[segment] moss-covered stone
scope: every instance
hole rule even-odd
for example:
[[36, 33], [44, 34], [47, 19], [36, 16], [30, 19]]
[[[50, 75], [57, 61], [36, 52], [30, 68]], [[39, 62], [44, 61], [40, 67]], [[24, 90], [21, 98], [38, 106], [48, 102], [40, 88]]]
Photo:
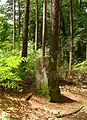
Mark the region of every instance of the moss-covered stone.
[[55, 65], [57, 65], [53, 62], [55, 62], [52, 58], [48, 57], [41, 57], [37, 59], [36, 68], [36, 81], [37, 93], [40, 95], [46, 96], [50, 96], [51, 100], [51, 101], [56, 102], [58, 102], [60, 95], [59, 83], [58, 81], [57, 70], [55, 69]]
[[[36, 82], [37, 92], [39, 95], [46, 96], [46, 97], [49, 96], [48, 82], [48, 74], [47, 76], [48, 72], [49, 61], [49, 57], [41, 57], [37, 59], [36, 66]], [[48, 94], [48, 95], [47, 96], [47, 94]]]

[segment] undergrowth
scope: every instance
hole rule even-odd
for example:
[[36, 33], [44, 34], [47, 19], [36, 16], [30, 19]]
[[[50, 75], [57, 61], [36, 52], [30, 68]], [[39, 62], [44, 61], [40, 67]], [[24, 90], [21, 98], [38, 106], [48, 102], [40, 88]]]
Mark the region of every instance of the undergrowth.
[[18, 49], [12, 50], [5, 49], [4, 51], [4, 49], [0, 49], [0, 57], [1, 55], [0, 64], [0, 86], [5, 87], [7, 87], [13, 89], [20, 90], [21, 88], [16, 81], [23, 80], [27, 77], [31, 75], [35, 75], [35, 67], [36, 59], [38, 56], [40, 52], [36, 51], [38, 52], [34, 52], [33, 45], [33, 43], [29, 43], [28, 58], [22, 58], [21, 55], [21, 50], [19, 51]]
[[73, 71], [79, 73], [87, 74], [87, 60], [84, 61], [80, 63], [79, 63], [73, 67]]

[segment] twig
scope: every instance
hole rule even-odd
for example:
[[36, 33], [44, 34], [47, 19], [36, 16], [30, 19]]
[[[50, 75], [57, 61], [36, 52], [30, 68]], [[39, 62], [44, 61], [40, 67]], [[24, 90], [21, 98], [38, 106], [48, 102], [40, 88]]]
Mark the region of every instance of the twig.
[[81, 110], [84, 106], [81, 107], [75, 111], [71, 113], [60, 115], [55, 117], [59, 118], [62, 118], [68, 116], [75, 114]]
[[29, 101], [33, 95], [34, 94], [30, 94], [30, 95], [27, 96], [29, 97], [26, 97], [25, 101]]

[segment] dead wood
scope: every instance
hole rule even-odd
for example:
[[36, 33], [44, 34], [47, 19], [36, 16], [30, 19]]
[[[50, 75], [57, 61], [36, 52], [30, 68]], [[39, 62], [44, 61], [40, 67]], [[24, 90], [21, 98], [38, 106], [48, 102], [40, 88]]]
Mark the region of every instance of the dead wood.
[[66, 114], [56, 116], [57, 118], [61, 118], [66, 117], [77, 113], [85, 106], [81, 106], [80, 108], [73, 112]]

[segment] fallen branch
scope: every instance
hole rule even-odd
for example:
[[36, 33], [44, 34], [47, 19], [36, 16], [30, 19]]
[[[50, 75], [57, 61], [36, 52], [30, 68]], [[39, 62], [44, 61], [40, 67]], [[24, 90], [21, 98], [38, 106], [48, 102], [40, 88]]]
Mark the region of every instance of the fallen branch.
[[33, 95], [34, 94], [31, 94], [27, 96], [25, 100], [25, 101], [29, 101]]
[[57, 118], [61, 118], [72, 115], [77, 113], [85, 106], [83, 106], [81, 107], [75, 111], [71, 113], [60, 115], [56, 116]]

